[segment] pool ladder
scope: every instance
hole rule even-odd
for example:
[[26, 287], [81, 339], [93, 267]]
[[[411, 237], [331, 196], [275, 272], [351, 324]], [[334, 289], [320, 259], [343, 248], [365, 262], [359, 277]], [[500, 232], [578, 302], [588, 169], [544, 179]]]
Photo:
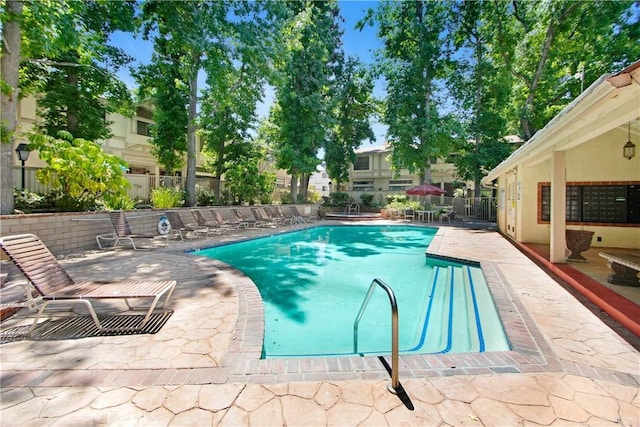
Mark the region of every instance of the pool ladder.
[[392, 289], [380, 279], [376, 278], [372, 281], [367, 293], [354, 323], [354, 353], [358, 354], [358, 325], [361, 318], [377, 285], [381, 287], [388, 295], [391, 307], [392, 325], [392, 370], [391, 374], [392, 378], [391, 383], [387, 388], [392, 394], [397, 394], [399, 390], [398, 367], [399, 352], [398, 337], [398, 311], [396, 298]]

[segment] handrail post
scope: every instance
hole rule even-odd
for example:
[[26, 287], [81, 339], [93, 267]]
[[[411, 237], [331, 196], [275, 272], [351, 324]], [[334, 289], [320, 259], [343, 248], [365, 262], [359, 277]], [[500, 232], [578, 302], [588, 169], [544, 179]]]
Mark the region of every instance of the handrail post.
[[399, 335], [398, 328], [399, 318], [396, 298], [392, 289], [380, 279], [374, 278], [367, 293], [356, 318], [354, 322], [354, 353], [357, 353], [358, 329], [358, 325], [364, 312], [375, 289], [376, 285], [380, 286], [388, 295], [391, 307], [392, 325], [392, 370], [391, 374], [392, 378], [391, 383], [387, 388], [392, 394], [398, 394], [399, 384], [398, 366], [399, 362]]

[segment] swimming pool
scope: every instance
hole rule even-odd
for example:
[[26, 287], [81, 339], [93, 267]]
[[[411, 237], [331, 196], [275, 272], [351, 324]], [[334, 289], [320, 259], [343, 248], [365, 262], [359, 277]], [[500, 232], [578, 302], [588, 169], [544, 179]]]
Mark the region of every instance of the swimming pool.
[[[240, 270], [253, 280], [261, 294], [265, 309], [265, 334], [263, 348], [263, 357], [353, 355], [353, 323], [373, 278], [380, 278], [392, 288], [397, 297], [400, 326], [400, 353], [433, 353], [507, 350], [509, 346], [481, 270], [474, 266], [436, 261], [425, 257], [425, 252], [437, 229], [402, 225], [398, 226], [323, 226], [199, 250], [196, 255], [218, 259]], [[358, 354], [388, 354], [391, 347], [391, 321], [389, 299], [379, 288], [374, 294], [359, 324]]]

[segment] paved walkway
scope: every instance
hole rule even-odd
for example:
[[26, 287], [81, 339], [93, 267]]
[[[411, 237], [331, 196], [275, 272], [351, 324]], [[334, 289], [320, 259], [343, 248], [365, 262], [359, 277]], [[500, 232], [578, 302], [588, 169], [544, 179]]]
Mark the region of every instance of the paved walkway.
[[[429, 251], [436, 255], [480, 261], [512, 345], [512, 351], [475, 354], [400, 356], [400, 380], [406, 394], [396, 396], [388, 392], [389, 377], [384, 365], [375, 357], [260, 360], [263, 320], [259, 293], [244, 275], [219, 263], [185, 254], [183, 250], [211, 245], [205, 241], [173, 242], [166, 248], [134, 252], [126, 250], [82, 253], [61, 260], [75, 279], [102, 279], [151, 278], [179, 280], [171, 305], [172, 315], [157, 318], [154, 334], [106, 336], [90, 331], [82, 336], [74, 335], [73, 322], [44, 322], [28, 340], [21, 334], [29, 322], [28, 313], [21, 313], [2, 323], [0, 414], [2, 425], [461, 425], [640, 425], [640, 354], [506, 240], [492, 230], [442, 226]], [[248, 230], [222, 238], [230, 240], [271, 232]]]

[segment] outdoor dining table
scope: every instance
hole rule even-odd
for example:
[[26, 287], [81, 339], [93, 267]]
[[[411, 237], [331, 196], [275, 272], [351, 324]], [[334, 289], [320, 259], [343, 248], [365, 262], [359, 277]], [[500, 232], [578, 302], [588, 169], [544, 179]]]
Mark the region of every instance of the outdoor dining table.
[[423, 222], [432, 222], [434, 219], [436, 212], [437, 211], [431, 210], [417, 210], [416, 213], [418, 221]]

